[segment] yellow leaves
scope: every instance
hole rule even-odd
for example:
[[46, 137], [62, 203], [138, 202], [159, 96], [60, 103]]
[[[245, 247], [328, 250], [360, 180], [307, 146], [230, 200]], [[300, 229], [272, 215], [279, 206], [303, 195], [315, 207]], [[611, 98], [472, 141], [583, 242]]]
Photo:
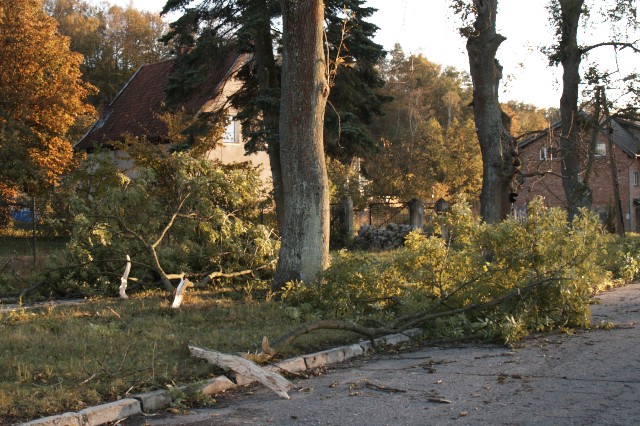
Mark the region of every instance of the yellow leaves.
[[53, 183], [60, 174], [67, 171], [72, 159], [71, 145], [65, 138], [76, 117], [91, 112], [92, 108], [84, 103], [84, 98], [95, 91], [93, 87], [81, 81], [80, 67], [82, 56], [69, 50], [69, 38], [59, 34], [56, 21], [43, 11], [41, 2], [37, 0], [26, 0], [17, 2], [12, 0], [0, 0], [0, 64], [0, 112], [3, 116], [1, 122], [9, 124], [20, 134], [20, 143], [25, 145], [25, 158], [14, 158], [16, 162], [25, 164], [25, 170], [37, 171], [38, 178], [24, 175], [24, 180], [32, 181], [32, 187]]

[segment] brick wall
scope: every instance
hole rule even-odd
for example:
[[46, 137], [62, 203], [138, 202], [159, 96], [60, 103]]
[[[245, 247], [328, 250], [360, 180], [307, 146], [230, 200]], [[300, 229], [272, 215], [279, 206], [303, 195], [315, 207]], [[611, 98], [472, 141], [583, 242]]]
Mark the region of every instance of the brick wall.
[[[546, 204], [551, 207], [556, 206], [566, 207], [566, 199], [562, 185], [561, 174], [561, 162], [558, 155], [554, 159], [540, 160], [540, 148], [547, 147], [547, 153], [551, 154], [550, 148], [555, 145], [551, 142], [549, 136], [545, 136], [528, 144], [520, 150], [523, 162], [523, 169], [526, 173], [539, 172], [546, 172], [543, 176], [527, 177], [519, 191], [517, 204], [520, 209], [536, 196], [543, 196]], [[640, 199], [640, 186], [634, 186], [633, 173], [640, 172], [640, 161], [627, 155], [620, 147], [614, 144], [614, 153], [616, 161], [625, 229], [635, 231], [640, 223], [640, 207], [633, 206], [633, 199]], [[605, 155], [597, 157], [594, 161], [594, 165], [589, 182], [593, 193], [593, 208], [600, 213], [605, 213], [614, 206], [613, 186], [609, 161], [609, 152]], [[606, 134], [601, 134], [597, 143], [606, 143]]]

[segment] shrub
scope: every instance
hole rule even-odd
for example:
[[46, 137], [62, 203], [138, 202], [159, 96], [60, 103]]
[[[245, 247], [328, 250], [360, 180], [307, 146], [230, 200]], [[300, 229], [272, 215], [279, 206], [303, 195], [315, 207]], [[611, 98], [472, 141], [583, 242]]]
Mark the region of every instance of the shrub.
[[65, 182], [69, 208], [69, 217], [73, 230], [68, 247], [71, 267], [52, 272], [48, 279], [54, 278], [61, 283], [102, 292], [114, 292], [124, 267], [126, 255], [130, 255], [133, 264], [131, 274], [141, 282], [156, 283], [162, 274], [185, 274], [195, 279], [213, 271], [230, 272], [254, 268], [270, 262], [275, 258], [278, 244], [271, 230], [258, 223], [258, 208], [262, 185], [256, 170], [248, 164], [224, 165], [204, 159], [194, 158], [185, 153], [160, 153], [148, 156], [136, 170], [138, 176], [132, 179], [121, 173], [108, 157], [93, 155]]
[[[511, 218], [493, 226], [482, 223], [465, 202], [455, 204], [450, 213], [437, 219], [446, 230], [445, 238], [414, 232], [408, 236], [404, 248], [382, 255], [341, 253], [316, 286], [289, 288], [284, 297], [287, 302], [294, 304], [310, 304], [323, 310], [327, 317], [366, 319], [370, 322], [391, 323], [398, 327], [421, 324], [428, 327], [435, 336], [478, 336], [512, 341], [532, 331], [571, 326], [587, 326], [589, 322], [589, 300], [594, 291], [609, 282], [610, 273], [603, 268], [600, 255], [607, 242], [596, 215], [585, 210], [569, 224], [563, 210], [547, 209], [540, 200], [529, 204], [528, 219], [521, 223]], [[428, 320], [430, 315], [448, 311], [454, 314], [435, 320]]]

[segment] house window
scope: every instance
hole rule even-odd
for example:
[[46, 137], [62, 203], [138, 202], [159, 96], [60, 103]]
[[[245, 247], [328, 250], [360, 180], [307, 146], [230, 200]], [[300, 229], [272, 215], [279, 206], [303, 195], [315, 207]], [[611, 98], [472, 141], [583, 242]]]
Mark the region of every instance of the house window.
[[541, 147], [539, 153], [539, 157], [541, 161], [552, 160], [556, 159], [558, 154], [558, 149], [555, 147]]
[[543, 147], [541, 147], [539, 153], [539, 157], [541, 161], [547, 160], [547, 148]]
[[222, 143], [238, 143], [237, 132], [237, 121], [230, 117], [230, 122], [226, 127], [224, 132], [222, 136]]
[[601, 157], [606, 155], [606, 147], [605, 143], [598, 143], [596, 146], [595, 155]]
[[640, 186], [640, 172], [633, 172], [633, 186]]

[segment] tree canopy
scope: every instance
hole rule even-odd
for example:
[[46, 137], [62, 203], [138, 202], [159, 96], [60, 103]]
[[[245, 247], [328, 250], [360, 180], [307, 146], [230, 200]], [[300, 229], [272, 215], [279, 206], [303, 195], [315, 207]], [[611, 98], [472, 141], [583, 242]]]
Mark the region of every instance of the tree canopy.
[[81, 68], [85, 80], [98, 88], [99, 92], [89, 98], [92, 104], [97, 107], [101, 101], [111, 101], [137, 69], [143, 64], [156, 62], [168, 56], [171, 49], [159, 40], [167, 30], [167, 25], [158, 14], [135, 9], [131, 4], [125, 7], [105, 3], [95, 6], [85, 0], [46, 0], [46, 11], [58, 21], [59, 31], [70, 38], [70, 49], [82, 54], [84, 58]]
[[72, 160], [71, 144], [65, 136], [77, 117], [92, 110], [83, 100], [94, 91], [92, 86], [82, 81], [80, 67], [82, 55], [71, 51], [69, 38], [60, 34], [55, 20], [45, 13], [39, 0], [27, 0], [18, 2], [11, 0], [0, 0], [0, 107], [0, 161], [3, 165], [0, 172], [1, 189], [6, 197], [19, 191], [38, 192], [56, 183], [60, 175], [68, 170]]
[[416, 197], [425, 199], [447, 197], [460, 191], [476, 196], [480, 190], [481, 164], [470, 104], [471, 92], [468, 75], [453, 68], [443, 68], [420, 55], [405, 56], [400, 45], [396, 46], [382, 66], [386, 85], [382, 93], [394, 99], [385, 108], [386, 113], [371, 126], [373, 134], [384, 142], [379, 154], [365, 157], [364, 169], [367, 177], [373, 181], [371, 192], [378, 197], [399, 197], [405, 200]]

